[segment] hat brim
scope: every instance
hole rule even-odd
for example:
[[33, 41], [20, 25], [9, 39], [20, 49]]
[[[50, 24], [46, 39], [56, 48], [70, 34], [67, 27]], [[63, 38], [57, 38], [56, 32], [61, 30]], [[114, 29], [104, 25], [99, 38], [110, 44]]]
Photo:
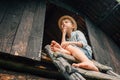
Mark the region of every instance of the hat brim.
[[58, 25], [61, 30], [61, 26], [62, 20], [66, 19], [70, 19], [72, 22], [75, 28], [73, 29], [76, 30], [77, 29], [77, 25], [76, 21], [70, 16], [66, 15], [61, 17], [60, 18], [58, 21]]

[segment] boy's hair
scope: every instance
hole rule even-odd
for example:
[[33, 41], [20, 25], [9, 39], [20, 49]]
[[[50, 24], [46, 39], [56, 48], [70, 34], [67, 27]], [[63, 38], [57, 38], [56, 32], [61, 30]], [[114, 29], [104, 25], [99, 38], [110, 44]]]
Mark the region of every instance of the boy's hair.
[[61, 24], [62, 20], [67, 19], [71, 20], [74, 26], [75, 27], [73, 31], [75, 31], [77, 28], [77, 24], [75, 20], [73, 20], [75, 19], [70, 16], [66, 15], [61, 17], [60, 18], [58, 21], [58, 25], [61, 30]]

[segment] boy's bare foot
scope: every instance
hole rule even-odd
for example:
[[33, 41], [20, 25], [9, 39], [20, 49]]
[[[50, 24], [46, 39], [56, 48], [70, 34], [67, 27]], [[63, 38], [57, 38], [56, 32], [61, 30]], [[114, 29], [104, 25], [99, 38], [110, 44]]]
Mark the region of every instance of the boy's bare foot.
[[50, 45], [51, 51], [55, 52], [54, 47], [54, 43], [53, 45], [52, 41]]
[[68, 51], [62, 48], [60, 44], [53, 40], [54, 41], [52, 41], [50, 46], [52, 51], [55, 52], [59, 52], [69, 54], [71, 55], [72, 54]]
[[99, 71], [97, 67], [92, 63], [94, 62], [84, 62], [80, 63], [73, 63], [72, 66], [77, 67], [78, 67], [90, 70], [97, 71], [98, 72]]
[[54, 47], [61, 48], [62, 48], [60, 44], [53, 40], [52, 43], [54, 46]]
[[57, 44], [57, 42], [53, 40], [54, 41], [52, 41], [50, 46], [52, 51], [57, 52], [58, 50], [58, 52], [62, 50], [62, 48], [59, 44], [58, 42]]

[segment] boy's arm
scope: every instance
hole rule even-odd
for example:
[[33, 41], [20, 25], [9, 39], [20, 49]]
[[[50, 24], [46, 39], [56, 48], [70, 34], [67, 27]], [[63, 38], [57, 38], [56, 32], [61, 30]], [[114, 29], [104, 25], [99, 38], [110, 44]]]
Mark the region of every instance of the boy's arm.
[[61, 43], [66, 41], [65, 36], [67, 35], [64, 33], [62, 33], [62, 38]]
[[80, 47], [83, 47], [83, 44], [79, 41], [77, 42], [67, 42], [72, 45], [76, 45]]
[[61, 43], [66, 41], [65, 36], [66, 38], [66, 28], [63, 28], [62, 33], [62, 38]]

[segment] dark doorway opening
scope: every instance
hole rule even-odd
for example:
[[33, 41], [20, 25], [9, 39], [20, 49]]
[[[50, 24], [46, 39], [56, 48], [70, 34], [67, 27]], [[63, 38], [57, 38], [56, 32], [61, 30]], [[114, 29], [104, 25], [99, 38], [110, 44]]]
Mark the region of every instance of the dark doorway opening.
[[85, 35], [87, 39], [89, 44], [90, 44], [90, 43], [87, 30], [86, 27], [86, 25], [83, 17], [81, 17], [81, 16], [67, 10], [62, 8], [50, 3], [47, 3], [47, 6], [45, 20], [44, 32], [43, 43], [43, 47], [44, 49], [45, 45], [50, 44], [52, 40], [55, 40], [60, 43], [61, 39], [61, 32], [58, 27], [58, 22], [57, 22], [60, 17], [64, 15], [69, 15], [73, 17], [77, 22], [78, 28], [77, 29], [82, 31]]

